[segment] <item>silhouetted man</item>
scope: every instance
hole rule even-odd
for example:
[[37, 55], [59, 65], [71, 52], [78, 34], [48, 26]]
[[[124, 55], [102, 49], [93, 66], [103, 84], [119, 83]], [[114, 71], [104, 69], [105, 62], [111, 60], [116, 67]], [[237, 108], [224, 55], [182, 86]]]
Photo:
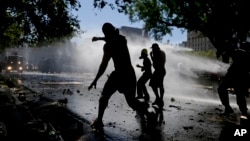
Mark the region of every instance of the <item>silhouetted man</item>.
[[114, 93], [118, 90], [121, 93], [123, 93], [129, 106], [133, 109], [137, 111], [145, 112], [147, 107], [139, 107], [142, 105], [135, 99], [136, 89], [136, 76], [134, 70], [131, 63], [130, 54], [127, 45], [127, 41], [125, 37], [119, 34], [119, 32], [113, 25], [109, 23], [105, 23], [102, 28], [103, 34], [104, 32], [105, 37], [94, 37], [92, 41], [103, 40], [106, 42], [103, 48], [104, 54], [97, 74], [94, 80], [91, 84], [88, 89], [90, 90], [92, 87], [96, 87], [96, 84], [99, 78], [102, 76], [106, 69], [111, 58], [113, 61], [115, 70], [112, 72], [104, 86], [99, 102], [99, 106], [98, 115], [97, 119], [92, 123], [92, 128], [98, 129], [102, 129], [103, 125], [102, 119], [109, 100], [113, 93]]
[[153, 103], [153, 104], [157, 104], [161, 107], [163, 107], [164, 103], [163, 99], [164, 93], [164, 78], [166, 74], [165, 65], [166, 61], [166, 57], [165, 52], [160, 49], [158, 44], [157, 43], [153, 43], [155, 44], [152, 44], [152, 52], [150, 54], [151, 58], [153, 63], [154, 71], [151, 78], [150, 83], [149, 85], [151, 86], [154, 93], [156, 97], [156, 99]]
[[148, 57], [148, 53], [147, 49], [142, 49], [141, 53], [141, 57], [140, 55], [139, 59], [143, 59], [143, 64], [141, 67], [138, 63], [137, 67], [141, 68], [141, 71], [143, 71], [143, 74], [142, 75], [137, 82], [137, 98], [143, 98], [146, 100], [144, 101], [149, 101], [150, 98], [146, 86], [147, 81], [151, 78], [152, 74], [151, 63], [150, 59]]
[[227, 89], [231, 87], [234, 88], [234, 91], [236, 95], [237, 105], [238, 105], [241, 112], [242, 116], [247, 116], [247, 105], [246, 101], [245, 96], [248, 96], [249, 80], [249, 74], [250, 68], [249, 62], [250, 58], [249, 56], [249, 52], [248, 52], [250, 47], [249, 43], [246, 43], [242, 44], [241, 48], [235, 50], [232, 57], [233, 61], [233, 62], [230, 66], [225, 76], [219, 85], [218, 89], [218, 93], [221, 101], [222, 103], [225, 107], [224, 115], [228, 115], [233, 112], [233, 110], [230, 105], [229, 101], [229, 97]]

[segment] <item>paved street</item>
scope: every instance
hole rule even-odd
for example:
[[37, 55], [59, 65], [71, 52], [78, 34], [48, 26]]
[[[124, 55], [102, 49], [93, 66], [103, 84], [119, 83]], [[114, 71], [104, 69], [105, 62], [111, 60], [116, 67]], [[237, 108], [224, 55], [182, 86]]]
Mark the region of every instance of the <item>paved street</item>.
[[[170, 88], [166, 88], [166, 93], [164, 99], [165, 103], [163, 113], [164, 121], [151, 133], [143, 134], [140, 121], [137, 115], [127, 104], [123, 95], [116, 92], [111, 98], [108, 107], [104, 116], [104, 138], [95, 135], [91, 130], [89, 126], [97, 115], [98, 100], [104, 83], [107, 78], [103, 77], [98, 84], [97, 89], [89, 91], [87, 89], [88, 86], [93, 79], [94, 74], [52, 74], [34, 73], [26, 72], [26, 73], [14, 75], [12, 74], [8, 76], [18, 80], [19, 84], [25, 86], [26, 90], [29, 89], [29, 92], [24, 93], [25, 101], [32, 101], [29, 107], [34, 117], [38, 117], [50, 123], [56, 131], [60, 131], [62, 139], [66, 141], [77, 140], [81, 141], [110, 140], [119, 140], [123, 141], [128, 140], [154, 140], [165, 141], [174, 140], [182, 141], [186, 140], [199, 141], [206, 141], [211, 140], [215, 141], [220, 139], [223, 140], [227, 136], [233, 137], [235, 129], [243, 127], [238, 127], [239, 122], [237, 118], [239, 115], [239, 111], [237, 106], [235, 103], [235, 96], [231, 95], [232, 108], [234, 108], [235, 112], [229, 119], [225, 119], [219, 115], [223, 111], [223, 107], [220, 104], [218, 97], [212, 90], [204, 89], [204, 87], [190, 86], [185, 88], [187, 95], [173, 92]], [[148, 87], [151, 98], [151, 103], [154, 99], [153, 94]], [[195, 91], [197, 93], [191, 93]]]

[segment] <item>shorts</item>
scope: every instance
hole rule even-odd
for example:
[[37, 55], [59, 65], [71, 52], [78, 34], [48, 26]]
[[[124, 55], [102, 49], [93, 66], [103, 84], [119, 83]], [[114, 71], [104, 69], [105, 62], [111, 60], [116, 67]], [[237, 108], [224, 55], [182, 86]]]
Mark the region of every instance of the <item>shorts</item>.
[[166, 71], [164, 70], [155, 70], [157, 71], [153, 71], [155, 72], [153, 73], [149, 83], [149, 86], [154, 87], [158, 87], [163, 86], [164, 78], [166, 74]]
[[107, 93], [113, 93], [117, 90], [121, 93], [134, 93], [134, 92], [136, 89], [136, 77], [134, 71], [130, 73], [126, 72], [127, 73], [119, 73], [115, 71], [113, 71], [109, 77], [106, 83], [105, 83], [103, 91], [111, 91]]

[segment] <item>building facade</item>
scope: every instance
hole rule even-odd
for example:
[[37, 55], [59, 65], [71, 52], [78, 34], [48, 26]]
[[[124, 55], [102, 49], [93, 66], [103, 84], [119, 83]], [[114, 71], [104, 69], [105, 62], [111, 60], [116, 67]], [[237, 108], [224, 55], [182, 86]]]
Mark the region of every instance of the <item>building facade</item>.
[[125, 36], [126, 36], [126, 38], [130, 43], [130, 41], [135, 42], [141, 43], [142, 45], [146, 45], [146, 43], [150, 40], [149, 37], [148, 32], [142, 28], [131, 27], [127, 26], [121, 26], [123, 27], [119, 28], [120, 33]]
[[138, 28], [126, 26], [122, 26], [119, 30], [121, 33], [122, 34], [126, 36], [136, 36], [144, 38], [148, 38], [147, 39], [149, 38], [148, 33], [147, 31], [141, 28]]
[[187, 34], [187, 40], [185, 44], [185, 46], [194, 50], [195, 51], [207, 51], [212, 49], [212, 50], [216, 49], [214, 47], [208, 38], [201, 33], [202, 32], [196, 31], [188, 31]]

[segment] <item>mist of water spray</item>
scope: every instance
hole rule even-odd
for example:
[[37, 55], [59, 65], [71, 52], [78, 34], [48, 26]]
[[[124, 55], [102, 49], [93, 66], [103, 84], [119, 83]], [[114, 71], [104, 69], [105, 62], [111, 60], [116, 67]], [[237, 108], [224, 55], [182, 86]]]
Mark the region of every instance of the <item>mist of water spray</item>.
[[[166, 90], [165, 95], [171, 95], [192, 97], [209, 98], [208, 94], [204, 94], [205, 89], [197, 89], [197, 87], [192, 87], [194, 86], [205, 85], [203, 84], [199, 84], [197, 75], [193, 70], [200, 70], [213, 73], [216, 73], [220, 71], [226, 71], [227, 65], [215, 60], [194, 56], [188, 53], [191, 50], [186, 48], [180, 47], [176, 47], [166, 44], [158, 43], [160, 47], [166, 54], [166, 66], [167, 74], [165, 77], [164, 85]], [[28, 57], [32, 60], [38, 62], [42, 59], [47, 57], [52, 56], [59, 61], [61, 65], [69, 66], [73, 67], [78, 68], [78, 70], [84, 73], [91, 73], [94, 75], [96, 74], [103, 55], [103, 46], [105, 42], [103, 41], [92, 42], [92, 36], [103, 36], [102, 31], [91, 31], [93, 32], [88, 32], [77, 38], [72, 41], [75, 43], [62, 43], [55, 45], [58, 47], [44, 47], [28, 51]], [[154, 41], [146, 40], [141, 40], [141, 37], [131, 37], [127, 36], [128, 46], [130, 52], [132, 64], [136, 72], [137, 80], [141, 75], [142, 73], [140, 69], [136, 67], [136, 64], [142, 64], [142, 60], [139, 59], [140, 54], [142, 49], [144, 48], [148, 49], [148, 52], [151, 52], [151, 46]], [[105, 73], [105, 75], [110, 73], [113, 69], [113, 62], [111, 61]], [[71, 60], [65, 64], [65, 58], [69, 58]]]
[[[199, 98], [205, 100], [217, 98], [217, 93], [216, 91], [218, 82], [216, 81], [205, 80], [205, 78], [201, 78], [197, 75], [196, 71], [203, 73], [216, 74], [221, 71], [226, 72], [228, 65], [216, 60], [195, 56], [188, 52], [192, 51], [191, 49], [180, 47], [173, 46], [166, 44], [158, 43], [160, 47], [166, 54], [166, 66], [167, 73], [164, 80], [165, 91], [166, 89], [165, 95], [193, 98], [195, 99]], [[142, 64], [142, 60], [139, 59], [141, 49], [146, 48], [149, 52], [153, 51], [151, 49], [152, 41], [144, 42], [139, 42], [135, 40], [130, 40], [128, 37], [128, 44], [130, 52], [133, 65], [136, 71], [137, 78], [139, 78], [142, 73], [139, 69], [135, 67], [138, 63]], [[205, 83], [201, 83], [201, 79], [203, 81], [208, 81]]]
[[[172, 95], [190, 97], [205, 98], [203, 99], [214, 97], [208, 94], [209, 89], [213, 94], [212, 86], [215, 90], [216, 88], [214, 83], [200, 84], [199, 80], [199, 76], [195, 73], [195, 69], [197, 71], [213, 73], [217, 73], [221, 71], [226, 71], [228, 65], [216, 60], [209, 59], [201, 57], [194, 56], [189, 53], [191, 50], [186, 48], [180, 47], [175, 47], [170, 45], [158, 43], [160, 47], [166, 54], [166, 66], [167, 74], [164, 81], [166, 90], [166, 95], [170, 94]], [[85, 59], [79, 59], [81, 60], [85, 60], [86, 66], [93, 70], [93, 73], [96, 73], [100, 63], [102, 55], [102, 48], [105, 42], [91, 42], [91, 38], [84, 38], [88, 41], [83, 41], [80, 45], [82, 49], [81, 53], [82, 53], [81, 57]], [[127, 36], [128, 46], [130, 52], [132, 64], [134, 68], [136, 73], [137, 79], [141, 76], [142, 73], [140, 69], [136, 67], [136, 64], [142, 64], [142, 60], [139, 57], [142, 49], [145, 48], [151, 53], [151, 46], [153, 42], [149, 40], [142, 40], [141, 37], [134, 37], [136, 36], [131, 37]], [[113, 70], [112, 61], [111, 61], [108, 69], [105, 73], [109, 73]]]

